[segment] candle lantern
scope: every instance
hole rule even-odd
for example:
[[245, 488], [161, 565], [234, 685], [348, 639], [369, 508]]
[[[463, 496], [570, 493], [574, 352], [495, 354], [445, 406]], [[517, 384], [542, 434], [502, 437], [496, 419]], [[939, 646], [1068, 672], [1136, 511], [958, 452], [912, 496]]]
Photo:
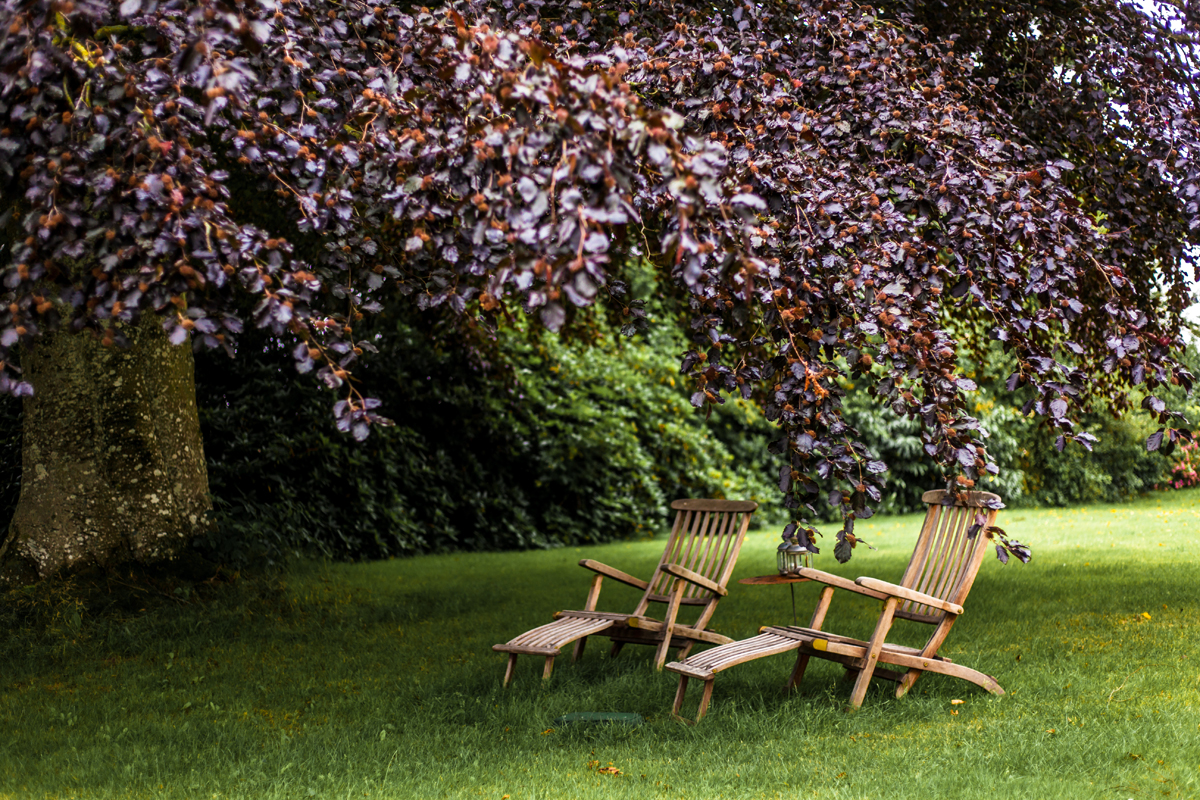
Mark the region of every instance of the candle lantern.
[[801, 544], [796, 536], [784, 534], [782, 538], [782, 542], [777, 549], [777, 568], [781, 575], [795, 574], [803, 567], [807, 566], [807, 560], [809, 552], [808, 548]]

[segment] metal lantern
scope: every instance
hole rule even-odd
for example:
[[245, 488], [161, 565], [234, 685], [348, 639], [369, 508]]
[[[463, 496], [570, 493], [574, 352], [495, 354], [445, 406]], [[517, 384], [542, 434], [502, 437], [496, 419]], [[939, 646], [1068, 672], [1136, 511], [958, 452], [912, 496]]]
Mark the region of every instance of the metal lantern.
[[788, 565], [787, 552], [791, 544], [790, 538], [785, 534], [782, 538], [782, 542], [777, 549], [777, 567], [778, 571], [781, 575], [785, 575], [789, 574], [789, 569]]
[[782, 542], [777, 549], [777, 568], [781, 575], [795, 574], [803, 567], [807, 567], [807, 558], [810, 551], [804, 546], [800, 544], [798, 539], [795, 535], [789, 536], [785, 535]]
[[788, 566], [789, 573], [798, 573], [800, 569], [807, 566], [807, 562], [809, 550], [794, 537], [793, 542], [787, 549], [785, 556]]

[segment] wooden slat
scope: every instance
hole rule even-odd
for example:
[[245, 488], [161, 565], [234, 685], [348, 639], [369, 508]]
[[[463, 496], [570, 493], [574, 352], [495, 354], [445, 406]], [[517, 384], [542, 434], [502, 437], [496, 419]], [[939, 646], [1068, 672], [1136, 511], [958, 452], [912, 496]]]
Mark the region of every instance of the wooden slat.
[[[711, 602], [709, 598], [681, 598], [680, 604], [687, 606], [707, 606]], [[646, 597], [649, 602], [666, 604], [670, 602], [670, 597], [666, 595], [653, 594]]]
[[772, 635], [768, 633], [706, 651], [681, 662], [670, 663], [666, 668], [679, 673], [708, 680], [716, 673], [738, 664], [770, 655], [774, 655], [796, 649], [799, 644], [796, 640], [786, 637]]
[[943, 561], [935, 588], [928, 593], [940, 598], [944, 598], [952, 588], [951, 581], [958, 570], [959, 565], [966, 549], [967, 540], [966, 533], [969, 528], [974, 513], [971, 509], [963, 507], [958, 510], [954, 535], [946, 549]]
[[940, 622], [946, 614], [942, 613], [932, 614], [923, 613], [919, 613], [902, 609], [896, 610], [896, 617], [916, 622], [927, 624], [936, 624]]
[[960, 577], [964, 575], [964, 564], [969, 561], [972, 553], [972, 540], [968, 538], [967, 533], [974, 522], [975, 511], [971, 509], [962, 509], [964, 517], [960, 537], [957, 541], [951, 562], [935, 594], [942, 599], [948, 598], [954, 594]]
[[918, 591], [928, 593], [928, 588], [940, 566], [943, 553], [958, 521], [959, 508], [952, 508], [940, 507], [941, 518], [933, 537], [926, 547], [923, 557], [924, 564], [918, 580], [910, 586]]
[[856, 581], [859, 585], [887, 595], [921, 604], [940, 608], [945, 611], [956, 614], [962, 614], [963, 610], [961, 605], [947, 602], [935, 597], [900, 586], [875, 579], [866, 577], [859, 577]]
[[[932, 595], [936, 592], [936, 587], [947, 568], [951, 554], [961, 530], [966, 509], [959, 507], [951, 507], [937, 506], [940, 511], [941, 518], [937, 533], [929, 543], [924, 558], [924, 568], [919, 578], [911, 588]], [[904, 610], [917, 613], [929, 613], [928, 607], [918, 603], [906, 603]]]
[[799, 575], [812, 581], [819, 582], [836, 588], [840, 588], [881, 600], [887, 599], [885, 595], [858, 585], [853, 581], [833, 574], [810, 568], [802, 568], [797, 571]]
[[[698, 550], [694, 563], [687, 568], [692, 571], [698, 576], [707, 578], [706, 568], [711, 565], [714, 550], [719, 551], [731, 515], [723, 513], [719, 514], [709, 513], [707, 533]], [[707, 592], [703, 585], [690, 584], [685, 592], [689, 596], [699, 596]]]
[[569, 618], [620, 621], [624, 621], [630, 618], [628, 614], [613, 612], [602, 612], [590, 610], [565, 610], [554, 613], [555, 619]]
[[[729, 637], [710, 631], [702, 630], [689, 626], [678, 624], [673, 625], [673, 636], [689, 638], [710, 643], [723, 645], [734, 641]], [[627, 624], [631, 628], [653, 632], [662, 631], [665, 626], [664, 622], [645, 617], [630, 617]]]
[[[710, 535], [711, 529], [719, 520], [720, 516], [709, 512], [702, 512], [692, 531], [686, 551], [681, 559], [675, 563], [692, 572], [712, 541]], [[685, 585], [685, 591], [695, 587]], [[692, 592], [688, 592], [689, 598], [696, 595]]]
[[706, 681], [714, 675], [711, 671], [692, 666], [685, 662], [671, 662], [666, 665], [665, 669], [690, 677], [698, 678]]
[[715, 593], [724, 596], [728, 593], [726, 589], [702, 575], [689, 569], [673, 564], [663, 565], [663, 571], [673, 576], [684, 580], [693, 585], [700, 587], [703, 591]]
[[549, 656], [558, 654], [559, 650], [555, 648], [518, 645], [508, 644], [497, 644], [492, 646], [494, 651], [503, 652], [513, 654], [524, 654]]
[[[965, 496], [965, 501], [961, 505], [972, 508], [986, 508], [985, 503], [997, 503], [1001, 501], [1000, 497], [994, 493], [978, 491], [960, 493], [960, 496]], [[946, 494], [945, 490], [930, 490], [922, 494], [922, 502], [928, 505], [941, 504]]]
[[[727, 586], [732, 574], [742, 547], [744, 543], [750, 520], [750, 512], [736, 514], [730, 514], [730, 533], [727, 537], [722, 556], [723, 566], [719, 574], [719, 578], [716, 582], [723, 587]], [[706, 625], [715, 611], [719, 598], [711, 595], [711, 602], [700, 614], [694, 623], [695, 627], [701, 628]]]
[[751, 501], [737, 501], [714, 499], [680, 499], [672, 502], [670, 507], [674, 510], [727, 512], [754, 512], [758, 507], [758, 503]]
[[808, 582], [813, 579], [797, 575], [791, 575], [773, 574], [768, 575], [744, 578], [737, 581], [741, 585], [772, 585]]
[[733, 513], [723, 515], [719, 538], [715, 541], [712, 550], [712, 557], [704, 567], [696, 571], [719, 585], [725, 586], [729, 577], [730, 556], [737, 552], [739, 539], [742, 534], [740, 526], [742, 515]]
[[993, 508], [986, 516], [984, 528], [978, 535], [975, 541], [963, 574], [958, 580], [954, 595], [947, 598], [961, 604], [965, 599], [970, 590], [977, 575], [981, 563], [989, 549], [991, 538], [990, 528], [994, 525], [999, 512]]
[[627, 574], [622, 571], [596, 561], [589, 559], [584, 559], [579, 562], [580, 566], [636, 588], [644, 590], [648, 587], [648, 583], [643, 580]]

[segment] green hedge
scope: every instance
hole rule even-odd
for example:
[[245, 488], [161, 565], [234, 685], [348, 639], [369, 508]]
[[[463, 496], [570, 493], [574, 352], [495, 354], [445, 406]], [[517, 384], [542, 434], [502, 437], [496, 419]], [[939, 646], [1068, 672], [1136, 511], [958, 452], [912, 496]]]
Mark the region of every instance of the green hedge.
[[198, 396], [218, 528], [204, 545], [221, 560], [275, 559], [292, 552], [318, 553], [335, 558], [374, 558], [433, 550], [545, 547], [651, 535], [667, 522], [670, 500], [687, 496], [750, 498], [778, 506], [766, 443], [773, 430], [753, 405], [730, 403], [706, 422], [691, 408], [673, 365], [684, 344], [665, 331], [625, 340], [594, 319], [587, 328], [592, 341], [569, 341], [517, 324], [489, 339], [472, 340], [439, 328], [430, 317], [389, 315], [378, 339], [382, 349], [362, 372], [364, 389], [379, 397], [396, 427], [376, 429], [363, 444], [336, 433], [329, 410], [332, 396], [303, 378], [293, 379], [287, 352], [258, 333], [244, 337], [242, 347], [265, 355], [231, 360], [219, 354], [200, 354], [197, 364]]
[[[330, 410], [333, 397], [308, 377], [297, 376], [284, 345], [259, 332], [247, 332], [240, 345], [245, 355], [232, 360], [220, 353], [197, 354], [197, 391], [215, 510], [213, 531], [200, 545], [212, 558], [228, 563], [272, 562], [300, 552], [342, 559], [376, 558], [437, 550], [547, 547], [650, 535], [667, 522], [669, 500], [687, 496], [753, 498], [765, 506], [757, 518], [774, 525], [786, 516], [775, 487], [779, 464], [766, 450], [775, 429], [752, 404], [729, 402], [706, 420], [693, 410], [674, 365], [686, 342], [667, 324], [632, 339], [618, 336], [600, 315], [577, 324], [575, 338], [553, 336], [518, 323], [493, 335], [463, 336], [416, 312], [385, 315], [371, 333], [382, 348], [361, 371], [364, 390], [380, 396], [396, 427], [377, 429], [361, 444], [335, 431]], [[1145, 452], [1143, 441], [1156, 428], [1136, 413], [1122, 420], [1091, 414], [1083, 422], [1100, 439], [1093, 454], [1074, 446], [1059, 454], [1045, 425], [996, 399], [995, 383], [982, 380], [974, 411], [992, 435], [987, 444], [1002, 473], [981, 483], [1011, 506], [1123, 501], [1164, 483], [1174, 460]], [[923, 455], [917, 421], [898, 418], [858, 387], [844, 400], [848, 419], [892, 468], [881, 512], [917, 509], [921, 493], [940, 482], [940, 469]], [[6, 526], [19, 495], [21, 403], [6, 398], [0, 404], [0, 513]], [[1188, 405], [1181, 393], [1171, 403]]]

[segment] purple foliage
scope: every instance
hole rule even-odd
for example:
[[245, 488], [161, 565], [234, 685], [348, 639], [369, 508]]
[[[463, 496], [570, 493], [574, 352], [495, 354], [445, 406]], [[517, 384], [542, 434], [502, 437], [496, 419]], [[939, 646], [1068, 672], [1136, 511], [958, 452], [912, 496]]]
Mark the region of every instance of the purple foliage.
[[[395, 293], [489, 323], [520, 307], [558, 330], [574, 307], [614, 302], [636, 331], [646, 320], [618, 278], [629, 259], [649, 258], [669, 272], [690, 297], [692, 348], [681, 357], [697, 407], [755, 395], [780, 425], [781, 489], [797, 510], [823, 494], [844, 511], [838, 558], [854, 545], [853, 522], [881, 498], [887, 465], [873, 459], [841, 414], [842, 380], [867, 380], [885, 405], [922, 421], [925, 452], [957, 475], [948, 487], [960, 491], [995, 469], [967, 398], [977, 387], [962, 371], [997, 339], [1018, 365], [1006, 385], [1068, 440], [1091, 446], [1077, 413], [1092, 401], [1122, 412], [1135, 385], [1163, 426], [1148, 445], [1185, 438], [1177, 414], [1151, 393], [1157, 386], [1193, 382], [1176, 357], [1200, 225], [1197, 111], [1192, 19], [1157, 20], [1110, 0], [1001, 9], [973, 4], [874, 8], [839, 0], [676, 6], [654, 2], [459, 2], [433, 12], [351, 2], [273, 0], [251, 3], [62, 0], [52, 3], [0, 0], [0, 214], [8, 204], [11, 247], [1, 252], [7, 305], [0, 308], [0, 392], [29, 393], [7, 354], [45, 329], [63, 326], [121, 345], [121, 325], [148, 311], [161, 315], [171, 342], [228, 348], [244, 323], [238, 299], [255, 298], [249, 322], [295, 340], [295, 365], [342, 393], [335, 410], [339, 428], [361, 438], [382, 419], [349, 379], [368, 342], [354, 339], [354, 324]], [[247, 177], [283, 221], [275, 230], [232, 200], [231, 181]]]

